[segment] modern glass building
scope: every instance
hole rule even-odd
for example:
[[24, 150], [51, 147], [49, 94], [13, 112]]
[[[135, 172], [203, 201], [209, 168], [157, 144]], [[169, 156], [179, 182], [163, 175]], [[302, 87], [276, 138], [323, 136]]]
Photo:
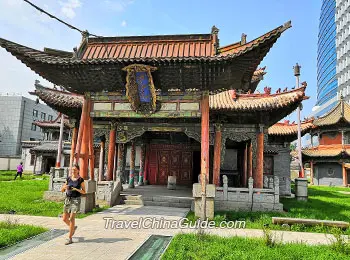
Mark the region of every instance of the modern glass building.
[[319, 28], [317, 58], [317, 99], [316, 106], [320, 106], [319, 112], [324, 112], [333, 107], [335, 102], [328, 102], [334, 100], [336, 101], [338, 86], [336, 71], [337, 62], [336, 39], [336, 24], [335, 20], [336, 8], [336, 0], [323, 0], [321, 10]]
[[337, 32], [336, 40], [337, 60], [337, 69], [338, 89], [339, 93], [344, 97], [347, 102], [350, 98], [350, 0], [336, 0], [336, 12], [335, 17]]

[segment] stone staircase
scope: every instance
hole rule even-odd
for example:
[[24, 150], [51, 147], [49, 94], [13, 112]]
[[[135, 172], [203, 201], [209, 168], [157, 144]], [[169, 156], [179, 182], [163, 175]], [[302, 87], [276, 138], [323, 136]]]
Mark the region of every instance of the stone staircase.
[[133, 205], [155, 206], [171, 207], [180, 208], [191, 208], [192, 203], [194, 198], [186, 197], [164, 196], [150, 196], [127, 194], [126, 192], [125, 194], [121, 193], [120, 196], [121, 196], [121, 200], [120, 204]]

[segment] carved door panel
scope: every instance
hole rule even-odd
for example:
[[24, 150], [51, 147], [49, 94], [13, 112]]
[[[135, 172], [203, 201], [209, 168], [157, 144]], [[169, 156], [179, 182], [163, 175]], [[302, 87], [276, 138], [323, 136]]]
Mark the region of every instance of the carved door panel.
[[148, 179], [150, 184], [153, 185], [157, 184], [158, 172], [158, 163], [157, 150], [151, 148], [150, 150], [149, 161], [149, 174]]
[[190, 185], [192, 182], [192, 152], [190, 151], [183, 151], [181, 154], [181, 169], [179, 173], [179, 184], [182, 185]]
[[166, 185], [167, 183], [167, 178], [169, 174], [170, 166], [170, 151], [166, 151], [160, 150], [158, 151], [159, 159], [159, 171], [157, 184], [162, 185]]
[[175, 149], [171, 151], [170, 165], [170, 169], [169, 174], [171, 176], [177, 176], [175, 177], [179, 178], [179, 171], [181, 167], [181, 152], [180, 150], [176, 150], [175, 151], [176, 147], [173, 148]]

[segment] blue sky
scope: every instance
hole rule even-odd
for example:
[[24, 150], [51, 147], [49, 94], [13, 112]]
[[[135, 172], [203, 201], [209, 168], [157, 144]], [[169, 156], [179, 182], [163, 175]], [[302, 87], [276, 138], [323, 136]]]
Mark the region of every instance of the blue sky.
[[[262, 89], [266, 86], [271, 87], [273, 92], [279, 88], [292, 87], [296, 84], [293, 74], [293, 67], [297, 61], [301, 66], [301, 81], [308, 81], [307, 94], [311, 98], [304, 102], [302, 117], [309, 115], [316, 100], [316, 68], [318, 24], [321, 5], [321, 0], [244, 0], [219, 0], [215, 1], [199, 0], [97, 0], [31, 0], [36, 4], [81, 29], [87, 29], [92, 33], [105, 36], [204, 33], [209, 33], [213, 24], [219, 28], [220, 45], [223, 46], [240, 40], [241, 33], [246, 33], [249, 41], [291, 20], [293, 26], [283, 34], [262, 62], [260, 66], [266, 66], [267, 73], [264, 80], [260, 84], [258, 88]], [[21, 0], [0, 0], [0, 37], [4, 38], [38, 49], [47, 47], [65, 50], [71, 50], [80, 43], [81, 38], [80, 34], [51, 19], [37, 11]], [[0, 92], [18, 92], [28, 97], [27, 91], [33, 90], [34, 79], [38, 79], [45, 84], [49, 84], [1, 48], [0, 52], [1, 78]], [[288, 119], [296, 120], [293, 113]]]

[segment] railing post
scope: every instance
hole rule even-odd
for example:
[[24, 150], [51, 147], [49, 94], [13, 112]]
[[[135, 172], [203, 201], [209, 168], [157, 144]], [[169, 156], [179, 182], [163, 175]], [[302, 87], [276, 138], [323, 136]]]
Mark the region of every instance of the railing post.
[[276, 176], [274, 176], [274, 197], [275, 195], [274, 199], [275, 203], [279, 203], [279, 178]]
[[228, 200], [228, 179], [226, 175], [223, 175], [223, 198], [224, 200]]

